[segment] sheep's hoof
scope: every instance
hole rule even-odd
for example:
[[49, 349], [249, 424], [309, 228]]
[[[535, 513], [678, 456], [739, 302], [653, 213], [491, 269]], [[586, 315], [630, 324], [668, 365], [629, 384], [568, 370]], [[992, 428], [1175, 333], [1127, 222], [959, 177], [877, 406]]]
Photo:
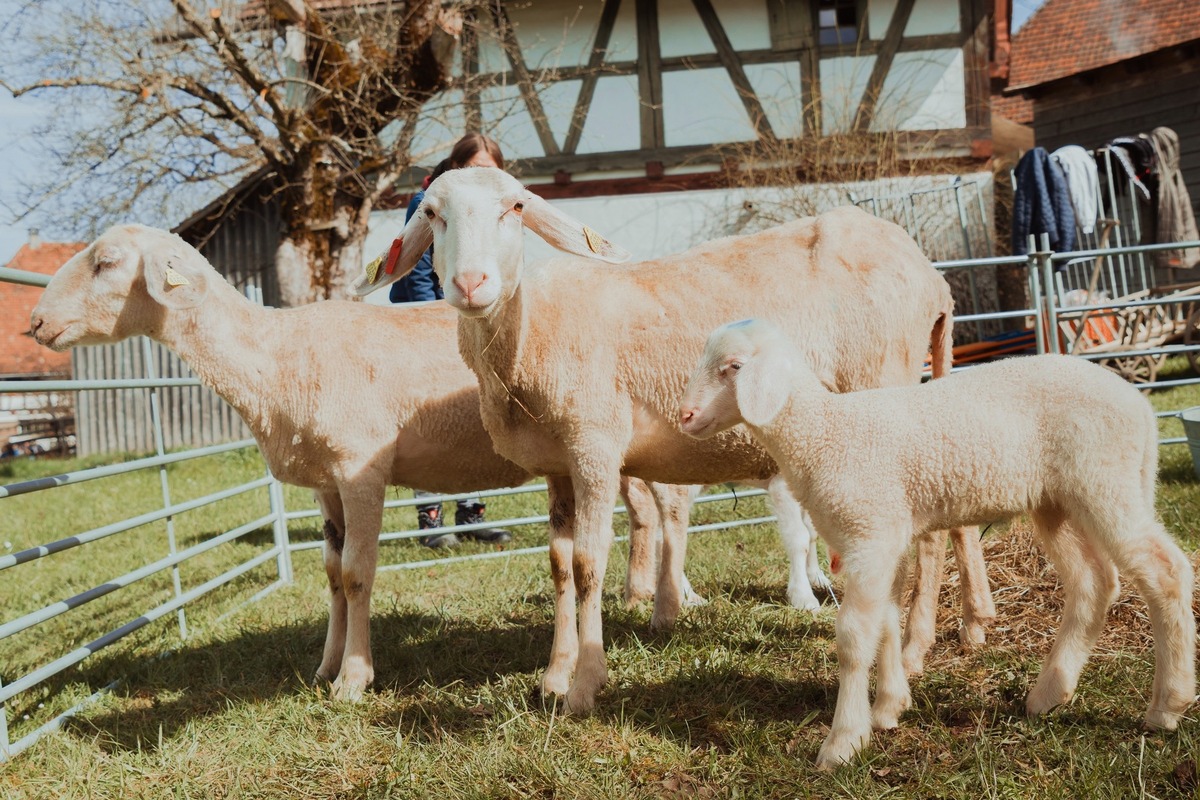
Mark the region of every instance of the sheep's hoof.
[[1072, 697], [1074, 693], [1051, 685], [1043, 686], [1039, 683], [1028, 695], [1026, 705], [1026, 713], [1028, 717], [1036, 717], [1047, 713], [1055, 708], [1068, 702]]
[[564, 699], [564, 713], [575, 716], [585, 715], [591, 713], [595, 707], [595, 690], [591, 691], [580, 689], [573, 689], [566, 693]]
[[854, 755], [869, 742], [869, 732], [861, 734], [837, 735], [832, 733], [826, 739], [819, 751], [815, 764], [818, 769], [824, 771], [830, 771], [850, 762]]
[[902, 666], [907, 677], [917, 676], [923, 673], [924, 665], [924, 657], [929, 647], [921, 647], [911, 643], [903, 649], [901, 658]]
[[542, 698], [549, 698], [557, 696], [561, 697], [566, 695], [570, 687], [570, 678], [569, 674], [556, 672], [552, 673], [548, 671], [544, 676], [535, 691]]
[[685, 588], [682, 602], [682, 606], [686, 608], [697, 607], [701, 607], [708, 604], [707, 599], [701, 596], [689, 587]]
[[1181, 717], [1181, 712], [1175, 712], [1159, 708], [1151, 708], [1147, 713], [1143, 724], [1147, 729], [1156, 730], [1172, 731], [1177, 728]]
[[646, 602], [654, 600], [655, 594], [653, 588], [639, 587], [626, 587], [624, 599], [626, 609], [632, 609], [637, 607]]
[[794, 592], [789, 589], [788, 596], [790, 605], [798, 610], [811, 612], [815, 615], [821, 609], [821, 604], [814, 594], [810, 592], [806, 594], [799, 591]]
[[986, 628], [977, 622], [973, 622], [959, 627], [959, 636], [961, 644], [966, 647], [980, 646], [986, 643]]
[[876, 730], [890, 730], [899, 726], [899, 716], [911, 706], [911, 695], [905, 694], [891, 701], [881, 703], [878, 698], [872, 710], [872, 727]]
[[667, 611], [661, 611], [656, 610], [652, 615], [650, 622], [650, 627], [652, 631], [661, 632], [669, 631], [674, 628], [678, 615], [678, 611], [674, 609]]
[[331, 695], [335, 700], [343, 702], [356, 703], [360, 702], [364, 696], [366, 685], [355, 685], [348, 681], [343, 681], [339, 678], [332, 685]]

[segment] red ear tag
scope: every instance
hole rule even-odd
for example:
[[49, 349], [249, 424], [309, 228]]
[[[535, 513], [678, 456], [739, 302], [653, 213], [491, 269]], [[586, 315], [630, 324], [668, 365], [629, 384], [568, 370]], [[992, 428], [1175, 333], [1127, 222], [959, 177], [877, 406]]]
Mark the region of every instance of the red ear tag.
[[387, 256], [384, 270], [386, 274], [391, 275], [394, 271], [394, 269], [399, 258], [403, 243], [402, 237], [397, 237], [392, 243]]

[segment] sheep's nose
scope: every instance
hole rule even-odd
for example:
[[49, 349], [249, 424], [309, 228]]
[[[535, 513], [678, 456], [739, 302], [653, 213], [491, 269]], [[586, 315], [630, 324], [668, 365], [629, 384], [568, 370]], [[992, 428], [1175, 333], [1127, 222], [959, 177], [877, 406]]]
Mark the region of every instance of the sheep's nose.
[[465, 274], [454, 277], [453, 283], [467, 300], [470, 301], [474, 292], [483, 284], [487, 281], [488, 277], [486, 273], [479, 273], [477, 274]]
[[31, 334], [36, 335], [39, 329], [43, 326], [44, 320], [38, 315], [33, 315], [31, 319], [31, 325], [30, 330]]
[[682, 409], [680, 413], [680, 425], [682, 426], [688, 424], [695, 416], [697, 412], [693, 409]]

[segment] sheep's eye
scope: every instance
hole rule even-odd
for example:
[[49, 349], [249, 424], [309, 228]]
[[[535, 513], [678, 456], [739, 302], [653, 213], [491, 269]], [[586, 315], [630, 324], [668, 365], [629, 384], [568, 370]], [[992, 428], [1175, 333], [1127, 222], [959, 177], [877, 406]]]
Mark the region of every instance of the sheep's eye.
[[523, 202], [518, 202], [513, 205], [513, 210], [519, 213], [523, 211], [524, 206]]
[[730, 370], [736, 371], [740, 370], [743, 366], [741, 362], [731, 362], [727, 365]]
[[434, 219], [436, 215], [432, 208], [426, 208], [424, 213], [426, 217], [430, 220]]

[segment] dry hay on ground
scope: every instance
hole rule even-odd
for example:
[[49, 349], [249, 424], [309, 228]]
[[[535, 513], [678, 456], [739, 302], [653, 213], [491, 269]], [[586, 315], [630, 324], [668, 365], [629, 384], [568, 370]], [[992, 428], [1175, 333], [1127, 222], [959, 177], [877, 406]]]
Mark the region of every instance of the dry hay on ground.
[[[1040, 660], [1047, 654], [1061, 622], [1063, 595], [1057, 572], [1034, 541], [1032, 525], [1026, 518], [1012, 521], [1006, 529], [990, 528], [983, 537], [983, 551], [997, 614], [995, 622], [988, 630], [988, 648], [999, 647], [1011, 652]], [[1093, 655], [1112, 653], [1134, 654], [1152, 649], [1152, 631], [1145, 603], [1130, 582], [1122, 577], [1120, 595], [1108, 612], [1106, 623]], [[940, 595], [939, 631], [950, 631], [953, 647], [935, 646], [926, 663], [927, 668], [945, 665], [962, 655], [953, 627], [961, 618], [958, 571], [949, 565], [943, 590]], [[1194, 571], [1200, 572], [1199, 551], [1191, 556]], [[1200, 607], [1193, 592], [1193, 611], [1200, 617]]]

